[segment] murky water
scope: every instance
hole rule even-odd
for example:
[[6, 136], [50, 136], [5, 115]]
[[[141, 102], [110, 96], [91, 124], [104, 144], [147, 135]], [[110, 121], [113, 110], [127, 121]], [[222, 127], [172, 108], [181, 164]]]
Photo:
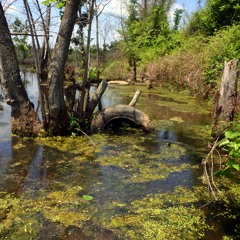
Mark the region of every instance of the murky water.
[[[84, 137], [78, 137], [43, 139], [19, 139], [11, 137], [9, 120], [10, 116], [10, 108], [3, 103], [4, 111], [0, 115], [0, 239], [7, 239], [140, 239], [222, 239], [225, 225], [211, 219], [211, 209], [203, 206], [211, 200], [206, 189], [201, 180], [202, 172], [201, 161], [207, 149], [211, 120], [208, 107], [206, 103], [201, 104], [191, 97], [162, 91], [158, 92], [149, 91], [144, 87], [122, 87], [110, 86], [104, 96], [103, 105], [128, 104], [136, 90], [142, 89], [143, 93], [136, 107], [148, 114], [154, 123], [156, 130], [147, 135], [140, 130], [132, 129], [121, 130], [96, 134], [91, 136], [92, 141]], [[28, 92], [32, 101], [37, 107], [37, 85], [33, 74], [26, 75]]]

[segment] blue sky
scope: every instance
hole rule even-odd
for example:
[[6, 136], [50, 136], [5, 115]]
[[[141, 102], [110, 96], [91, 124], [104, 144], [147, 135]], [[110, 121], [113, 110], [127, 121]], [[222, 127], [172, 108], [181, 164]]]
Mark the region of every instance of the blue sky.
[[[197, 8], [198, 4], [198, 0], [175, 0], [176, 4], [180, 4], [188, 13], [194, 12]], [[207, 0], [201, 0], [201, 6], [205, 6], [204, 5], [206, 1]]]
[[[122, 16], [126, 14], [126, 8], [125, 8], [127, 0], [111, 0], [111, 1], [105, 8], [100, 20], [102, 25], [102, 29], [110, 28], [109, 29], [107, 42], [109, 42], [113, 40], [119, 39], [119, 35], [116, 31], [116, 29], [121, 29], [121, 26], [119, 20], [119, 18], [122, 14]], [[10, 9], [7, 10], [9, 20], [12, 21], [17, 17], [24, 19], [25, 17], [23, 13], [23, 2], [18, 0], [0, 0], [3, 4], [3, 5], [7, 5], [12, 2], [13, 4]], [[172, 11], [172, 16], [175, 8], [182, 8], [186, 10], [187, 15], [189, 15], [197, 9], [198, 4], [198, 0], [175, 0], [175, 2], [174, 7]], [[53, 19], [52, 24], [56, 26], [59, 26], [60, 20], [58, 16], [55, 17], [57, 18]], [[58, 31], [56, 27], [55, 27], [52, 33], [54, 36], [57, 31]], [[201, 5], [203, 6], [205, 4], [206, 0], [201, 0]], [[52, 45], [53, 44], [55, 40], [53, 37], [52, 41]], [[55, 13], [51, 15], [59, 15]], [[108, 0], [106, 0], [102, 2], [106, 2]], [[112, 16], [118, 16], [114, 18]], [[105, 30], [105, 34], [106, 36], [106, 32]], [[55, 10], [52, 11], [56, 11], [56, 8]]]

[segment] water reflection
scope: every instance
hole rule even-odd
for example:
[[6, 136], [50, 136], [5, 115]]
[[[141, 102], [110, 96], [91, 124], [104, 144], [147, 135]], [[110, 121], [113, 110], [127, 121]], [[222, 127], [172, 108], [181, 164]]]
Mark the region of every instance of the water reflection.
[[[2, 107], [2, 112], [0, 108], [0, 181], [1, 179], [2, 173], [7, 169], [8, 165], [11, 160], [12, 156], [11, 135], [10, 116], [10, 106], [9, 106], [5, 103], [1, 101], [2, 99], [0, 100], [0, 104]], [[1, 87], [0, 89], [0, 96], [1, 94]]]
[[[110, 134], [92, 135], [93, 141], [97, 144], [97, 149], [92, 148], [88, 139], [75, 138], [61, 139], [55, 143], [53, 138], [52, 143], [38, 144], [27, 140], [11, 139], [9, 122], [10, 111], [4, 104], [4, 111], [0, 116], [0, 174], [1, 178], [0, 191], [17, 194], [34, 198], [42, 194], [45, 202], [48, 195], [60, 191], [66, 191], [77, 186], [81, 188], [77, 195], [79, 202], [84, 194], [93, 196], [94, 202], [86, 206], [92, 213], [92, 218], [81, 230], [77, 227], [66, 227], [61, 224], [61, 232], [57, 233], [59, 229], [56, 223], [51, 223], [49, 228], [43, 226], [38, 235], [46, 238], [52, 234], [60, 239], [66, 239], [66, 233], [70, 233], [74, 236], [82, 236], [86, 240], [88, 235], [97, 237], [92, 239], [117, 239], [116, 235], [110, 230], [103, 227], [107, 218], [121, 214], [125, 214], [123, 207], [114, 206], [113, 202], [124, 204], [129, 204], [150, 194], [161, 193], [171, 193], [180, 185], [190, 188], [201, 184], [199, 177], [202, 173], [201, 168], [196, 167], [201, 161], [201, 156], [197, 150], [207, 145], [206, 140], [197, 135], [195, 129], [209, 123], [209, 115], [188, 111], [179, 111], [188, 104], [183, 101], [178, 101], [170, 97], [161, 97], [154, 94], [143, 94], [137, 105], [138, 108], [149, 114], [156, 124], [156, 129], [153, 133], [146, 135], [142, 132], [132, 130]], [[127, 88], [110, 86], [104, 96], [102, 102], [104, 107], [117, 104], [128, 104], [138, 87]], [[27, 73], [25, 82], [30, 99], [36, 107], [38, 103], [38, 89], [35, 75]], [[181, 122], [171, 121], [175, 116], [181, 118]], [[181, 105], [177, 110], [170, 105], [172, 104]], [[41, 222], [48, 226], [47, 220], [42, 217]], [[44, 237], [43, 229], [47, 231]], [[67, 206], [63, 209], [67, 211]]]
[[[42, 170], [43, 147], [44, 146], [40, 146], [37, 152], [29, 166], [28, 174], [27, 175], [24, 185], [24, 189], [26, 192], [31, 190], [37, 190], [41, 187], [39, 183], [42, 182], [44, 183], [46, 179], [47, 175], [47, 170], [45, 166]], [[43, 175], [42, 173], [43, 170]]]

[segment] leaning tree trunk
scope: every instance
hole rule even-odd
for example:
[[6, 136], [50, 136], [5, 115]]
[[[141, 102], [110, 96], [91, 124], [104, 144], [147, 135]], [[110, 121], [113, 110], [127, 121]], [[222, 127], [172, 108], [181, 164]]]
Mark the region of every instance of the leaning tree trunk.
[[216, 96], [215, 103], [214, 121], [213, 123], [212, 136], [217, 137], [221, 137], [224, 131], [228, 126], [229, 122], [233, 120], [236, 105], [237, 97], [238, 74], [238, 60], [233, 60], [229, 62], [225, 62], [224, 67], [224, 71], [222, 76], [220, 89]]
[[11, 105], [11, 118], [12, 132], [19, 135], [26, 136], [36, 136], [39, 132], [42, 126], [36, 113], [33, 105], [29, 100], [27, 93], [21, 80], [19, 67], [17, 57], [8, 27], [7, 23], [2, 6], [0, 1], [0, 66], [0, 78], [4, 96], [7, 104]]
[[48, 83], [49, 91], [48, 95], [49, 107], [49, 117], [48, 126], [50, 134], [57, 134], [62, 133], [62, 130], [66, 129], [68, 122], [69, 118], [67, 112], [66, 105], [64, 99], [64, 85], [63, 87], [65, 77], [64, 74], [65, 65], [67, 60], [69, 47], [73, 29], [77, 18], [77, 13], [79, 8], [80, 0], [68, 0], [65, 9], [60, 28], [57, 39], [53, 52], [48, 74]]

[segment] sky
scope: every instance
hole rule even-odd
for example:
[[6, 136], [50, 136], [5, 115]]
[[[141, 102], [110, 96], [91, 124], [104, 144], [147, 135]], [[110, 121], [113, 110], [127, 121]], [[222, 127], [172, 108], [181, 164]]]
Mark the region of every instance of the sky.
[[[103, 13], [100, 17], [100, 22], [102, 37], [105, 36], [107, 43], [118, 39], [119, 35], [115, 29], [121, 29], [119, 18], [122, 14], [122, 16], [126, 15], [126, 10], [124, 3], [129, 0], [111, 0], [108, 5], [104, 9]], [[8, 20], [13, 21], [17, 17], [24, 18], [23, 11], [23, 0], [0, 0], [4, 7], [9, 6], [10, 2], [14, 4], [6, 11]], [[197, 8], [199, 0], [175, 0], [172, 11], [170, 15], [173, 16], [174, 11], [176, 8], [181, 9], [185, 9], [188, 15], [195, 11]], [[60, 20], [56, 13], [58, 12], [55, 8], [55, 12], [56, 18], [52, 20], [55, 25], [59, 25]], [[56, 36], [57, 29], [56, 27], [52, 34]], [[203, 6], [206, 0], [201, 0], [201, 5]], [[51, 43], [54, 44], [54, 38]], [[103, 43], [103, 37], [102, 40]]]
[[[111, 0], [109, 4], [105, 7], [104, 12], [106, 13], [110, 13], [115, 15], [119, 15], [126, 12], [126, 9], [123, 8], [124, 4], [127, 0]], [[196, 10], [198, 3], [199, 0], [175, 0], [174, 8], [182, 8], [189, 12], [190, 13]], [[9, 4], [13, 2], [13, 5], [7, 10], [8, 14], [12, 14], [17, 16], [19, 13], [23, 4], [22, 2], [24, 1], [20, 0], [0, 0], [0, 1], [4, 6], [8, 6]], [[201, 5], [205, 5], [204, 4], [206, 0], [201, 0]]]
[[[195, 11], [197, 8], [198, 4], [198, 0], [175, 0], [177, 7], [180, 6], [178, 7], [183, 7], [186, 11], [190, 13]], [[206, 1], [207, 0], [201, 0], [201, 6], [205, 6], [204, 5]]]
[[[189, 15], [195, 11], [197, 10], [199, 0], [175, 0], [175, 2], [171, 11], [170, 15], [172, 16], [172, 20], [173, 20], [173, 16], [175, 9], [183, 9], [187, 11], [185, 12]], [[124, 2], [128, 1], [126, 0], [111, 0], [111, 2], [105, 7], [104, 12], [105, 15], [111, 14], [119, 16], [127, 14], [126, 13], [126, 8], [124, 8]], [[116, 38], [116, 40], [119, 36], [119, 34], [115, 31], [113, 34], [113, 38]], [[201, 0], [201, 6], [204, 6], [206, 1], [207, 0]], [[116, 25], [119, 30], [121, 27], [118, 22], [113, 23]]]

